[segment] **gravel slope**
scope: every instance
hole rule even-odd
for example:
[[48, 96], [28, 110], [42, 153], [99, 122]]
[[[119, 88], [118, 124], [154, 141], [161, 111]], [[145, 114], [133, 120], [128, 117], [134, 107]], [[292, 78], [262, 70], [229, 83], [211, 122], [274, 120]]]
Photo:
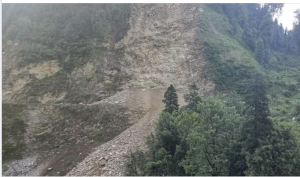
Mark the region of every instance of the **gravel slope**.
[[[67, 174], [69, 176], [83, 176], [87, 175], [91, 176], [93, 175], [100, 176], [118, 176], [123, 175], [124, 167], [124, 155], [129, 152], [135, 150], [139, 148], [145, 148], [145, 143], [146, 137], [154, 130], [154, 126], [157, 119], [164, 106], [162, 102], [164, 90], [144, 89], [140, 90], [135, 90], [130, 92], [133, 93], [133, 97], [125, 101], [129, 107], [133, 108], [139, 105], [143, 107], [143, 109], [147, 111], [143, 118], [137, 123], [132, 126], [110, 141], [106, 142], [106, 143], [99, 146], [80, 163]], [[183, 103], [182, 94], [179, 94], [179, 99], [180, 103]]]

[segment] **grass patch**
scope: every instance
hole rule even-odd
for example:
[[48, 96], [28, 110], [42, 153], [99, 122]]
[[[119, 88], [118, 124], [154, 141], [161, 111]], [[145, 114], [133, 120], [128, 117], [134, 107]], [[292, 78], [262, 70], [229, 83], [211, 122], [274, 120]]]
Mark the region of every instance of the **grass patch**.
[[254, 68], [256, 67], [253, 67], [246, 65], [242, 63], [238, 63], [233, 60], [229, 60], [225, 61], [221, 59], [220, 53], [221, 53], [220, 49], [216, 46], [207, 42], [205, 42], [204, 54], [208, 62], [206, 65], [206, 77], [210, 77], [214, 82], [216, 85], [216, 89], [220, 91], [233, 91], [240, 92], [248, 85], [244, 82], [248, 79], [252, 79], [251, 78], [253, 74], [260, 72]]
[[229, 92], [233, 91], [238, 92], [242, 92], [247, 86], [247, 80], [251, 78], [253, 75], [260, 74], [264, 75], [263, 68], [258, 64], [254, 58], [252, 53], [248, 50], [243, 45], [238, 38], [231, 35], [231, 25], [227, 17], [221, 13], [216, 12], [207, 5], [203, 5], [203, 12], [198, 24], [200, 29], [198, 35], [199, 38], [203, 41], [204, 45], [204, 55], [207, 62], [205, 67], [206, 69], [205, 76], [213, 80], [216, 85], [216, 90], [223, 92]]

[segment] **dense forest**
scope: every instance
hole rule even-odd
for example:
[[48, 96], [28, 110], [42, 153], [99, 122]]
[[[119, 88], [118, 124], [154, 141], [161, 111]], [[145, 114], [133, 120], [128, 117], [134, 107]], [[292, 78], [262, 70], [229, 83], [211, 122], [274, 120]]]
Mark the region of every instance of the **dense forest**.
[[[230, 25], [226, 30], [220, 21], [220, 29], [224, 29], [225, 42], [221, 45], [214, 41], [221, 40], [215, 38], [207, 33], [208, 37], [204, 39], [204, 52], [208, 62], [207, 66], [210, 79], [214, 79], [219, 94], [205, 98], [200, 97], [197, 86], [193, 84], [189, 86], [190, 90], [185, 99], [188, 104], [179, 108], [175, 89], [172, 84], [166, 92], [164, 100], [165, 108], [161, 114], [154, 134], [148, 137], [146, 151], [139, 150], [127, 156], [126, 175], [153, 175], [157, 176], [204, 175], [218, 176], [223, 175], [249, 175], [253, 176], [260, 175], [300, 175], [300, 140], [299, 128], [300, 114], [299, 92], [300, 76], [300, 10], [295, 11], [295, 21], [293, 30], [284, 29], [273, 16], [281, 11], [283, 4], [208, 4], [206, 9], [210, 10], [210, 19], [227, 18]], [[251, 63], [236, 63], [230, 60], [226, 62], [221, 60], [223, 53], [231, 46], [230, 42], [241, 46], [256, 60], [258, 65]], [[205, 29], [206, 19], [204, 18], [198, 22]]]

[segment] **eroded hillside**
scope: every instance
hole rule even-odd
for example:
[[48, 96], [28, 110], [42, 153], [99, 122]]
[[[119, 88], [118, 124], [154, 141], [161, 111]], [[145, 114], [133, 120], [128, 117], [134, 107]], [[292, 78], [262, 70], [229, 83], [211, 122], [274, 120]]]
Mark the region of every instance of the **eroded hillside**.
[[[85, 175], [88, 169], [81, 167], [88, 162], [94, 164], [88, 167], [97, 168], [98, 160], [103, 156], [101, 150], [112, 143], [115, 147], [110, 149], [111, 154], [120, 154], [108, 161], [107, 169], [89, 171], [91, 175], [118, 175], [122, 173], [122, 168], [113, 164], [123, 164], [123, 154], [138, 146], [143, 146], [145, 136], [151, 132], [155, 121], [163, 107], [161, 102], [163, 93], [167, 86], [174, 84], [179, 91], [184, 91], [190, 83], [195, 82], [201, 89], [202, 95], [211, 92], [214, 88], [214, 84], [203, 76], [203, 68], [205, 64], [203, 53], [203, 45], [199, 39], [199, 33], [198, 20], [203, 12], [201, 5], [183, 4], [129, 4], [130, 14], [127, 7], [114, 6], [110, 7], [99, 5], [92, 10], [99, 8], [100, 12], [96, 18], [104, 18], [98, 22], [108, 25], [108, 30], [91, 26], [91, 30], [105, 30], [105, 37], [100, 39], [93, 36], [81, 39], [80, 33], [75, 35], [76, 40], [66, 44], [70, 38], [63, 38], [73, 32], [68, 29], [62, 34], [58, 33], [55, 39], [61, 36], [60, 42], [52, 41], [51, 45], [46, 42], [36, 42], [38, 37], [22, 37], [21, 33], [12, 38], [10, 32], [21, 24], [16, 22], [9, 25], [4, 36], [3, 47], [3, 100], [4, 107], [3, 122], [8, 121], [4, 128], [8, 130], [14, 127], [20, 121], [24, 123], [24, 132], [20, 137], [15, 135], [15, 131], [7, 131], [8, 137], [4, 142], [5, 163], [3, 167], [3, 175], [65, 175], [71, 170], [70, 175]], [[43, 16], [39, 17], [33, 16], [30, 10], [43, 7], [29, 7], [29, 12], [22, 17], [18, 17], [16, 21], [26, 21], [30, 24], [44, 23]], [[122, 152], [117, 151], [122, 144], [118, 143], [123, 136], [128, 136], [129, 131], [132, 139]], [[67, 52], [58, 55], [52, 47], [56, 45]], [[51, 33], [51, 27], [48, 32], [35, 27], [36, 35]], [[53, 17], [54, 24], [63, 22], [59, 21], [58, 17]], [[115, 19], [123, 18], [122, 27], [116, 24], [122, 24]], [[75, 28], [83, 28], [77, 24], [70, 24]], [[61, 13], [57, 6], [52, 6], [55, 11]], [[45, 50], [55, 52], [48, 54], [41, 53]], [[93, 156], [93, 160], [89, 160], [89, 153]], [[21, 29], [27, 29], [26, 23]], [[10, 111], [17, 111], [13, 116]], [[78, 167], [75, 166], [85, 159]], [[85, 24], [89, 29], [91, 24]], [[110, 15], [110, 8], [114, 9]], [[82, 22], [87, 22], [83, 17]], [[19, 154], [16, 158], [13, 154]]]
[[[299, 62], [296, 48], [288, 45], [279, 50], [277, 45], [269, 42], [278, 40], [269, 27], [273, 22], [268, 10], [253, 8], [255, 4], [243, 5], [239, 4], [86, 4], [5, 4], [3, 10], [3, 70], [2, 74], [3, 130], [3, 175], [123, 175], [125, 162], [124, 155], [135, 150], [145, 148], [146, 137], [154, 130], [157, 119], [164, 106], [162, 102], [164, 92], [170, 84], [174, 85], [178, 93], [180, 106], [184, 105], [183, 96], [187, 92], [190, 84], [195, 83], [201, 96], [205, 97], [212, 94], [229, 95], [233, 93], [245, 98], [250, 93], [256, 94], [251, 85], [257, 75], [270, 81], [270, 117], [277, 121], [288, 121], [296, 127], [295, 121], [299, 119], [298, 99], [299, 95]], [[267, 13], [266, 20], [261, 20], [255, 13], [246, 15], [245, 11]], [[256, 46], [256, 39], [262, 47], [265, 41], [265, 48]], [[273, 26], [277, 29], [281, 27], [274, 22]], [[252, 22], [247, 25], [247, 15]], [[290, 42], [276, 41], [282, 45]], [[232, 15], [234, 10], [236, 14], [244, 14], [239, 16]], [[295, 35], [291, 33], [286, 38]]]
[[213, 89], [213, 84], [209, 82], [205, 83], [202, 74], [203, 67], [205, 62], [201, 52], [203, 47], [199, 41], [197, 30], [199, 30], [198, 25], [198, 21], [201, 17], [202, 9], [200, 5], [174, 4], [140, 4], [132, 7], [130, 22], [131, 27], [124, 39], [119, 43], [124, 44], [125, 55], [122, 61], [123, 66], [122, 71], [132, 76], [132, 80], [125, 85], [128, 87], [137, 86], [142, 87], [161, 88], [165, 88], [172, 83], [176, 85], [178, 89], [184, 89], [190, 82], [195, 82], [205, 91]]

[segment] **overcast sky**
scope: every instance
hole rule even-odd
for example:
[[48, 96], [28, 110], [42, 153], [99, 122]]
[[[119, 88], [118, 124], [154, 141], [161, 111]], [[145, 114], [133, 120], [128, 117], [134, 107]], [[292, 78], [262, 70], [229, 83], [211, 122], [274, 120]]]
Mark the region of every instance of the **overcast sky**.
[[284, 4], [284, 7], [283, 7], [281, 16], [278, 19], [280, 25], [281, 22], [284, 28], [288, 28], [290, 31], [293, 27], [293, 23], [295, 19], [294, 15], [295, 17], [294, 11], [298, 9], [300, 9], [300, 4]]

